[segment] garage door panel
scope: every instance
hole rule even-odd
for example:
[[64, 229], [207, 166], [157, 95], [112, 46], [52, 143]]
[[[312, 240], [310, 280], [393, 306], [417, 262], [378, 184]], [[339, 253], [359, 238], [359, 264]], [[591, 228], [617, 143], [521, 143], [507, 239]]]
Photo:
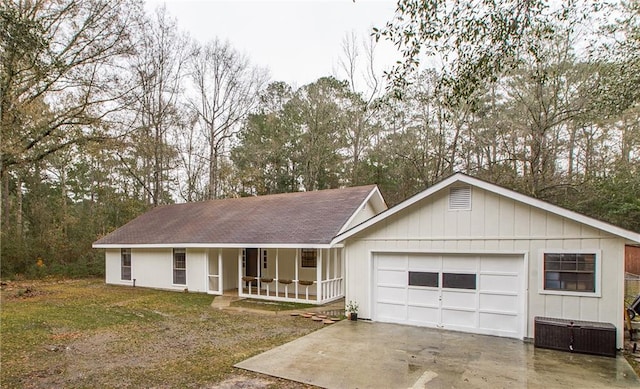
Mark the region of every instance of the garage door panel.
[[517, 313], [518, 309], [519, 300], [517, 295], [491, 294], [479, 294], [479, 305], [482, 309], [487, 310], [502, 311], [506, 312]]
[[476, 295], [475, 292], [457, 291], [442, 291], [442, 308], [449, 308], [447, 307], [455, 308], [470, 309], [475, 310], [477, 305]]
[[440, 320], [439, 315], [439, 307], [428, 307], [408, 306], [407, 313], [407, 320], [413, 324], [421, 325], [422, 324], [426, 324], [430, 326], [434, 326], [438, 325]]
[[407, 282], [407, 274], [405, 270], [385, 270], [383, 269], [378, 271], [378, 284], [383, 285], [388, 285], [399, 286], [404, 287]]
[[472, 328], [476, 327], [476, 311], [456, 310], [452, 310], [443, 308], [441, 313], [442, 317], [442, 324], [444, 328], [453, 327], [463, 327]]
[[378, 300], [380, 301], [401, 304], [405, 305], [406, 300], [406, 289], [402, 288], [394, 287], [378, 286]]
[[406, 267], [406, 255], [388, 254], [383, 254], [381, 255], [377, 255], [378, 267], [381, 268], [402, 268]]
[[376, 306], [377, 310], [377, 319], [381, 321], [392, 322], [402, 322], [406, 320], [406, 312], [407, 308], [406, 305], [383, 303], [378, 302]]
[[519, 320], [517, 315], [505, 315], [492, 313], [480, 312], [479, 317], [479, 327], [486, 330], [493, 330], [501, 332], [507, 332], [518, 333], [519, 328]]
[[519, 279], [517, 274], [479, 274], [479, 287], [481, 291], [489, 291], [506, 292], [519, 291]]
[[485, 272], [503, 272], [518, 273], [521, 268], [521, 263], [520, 258], [516, 257], [498, 258], [486, 257], [482, 257], [480, 264], [480, 271]]
[[441, 257], [437, 256], [432, 257], [428, 257], [416, 255], [409, 255], [408, 260], [408, 266], [410, 270], [427, 270], [425, 271], [433, 270], [437, 271], [442, 268], [442, 264]]
[[440, 293], [438, 289], [419, 289], [409, 288], [407, 291], [407, 304], [418, 304], [439, 305], [439, 299]]
[[444, 256], [442, 262], [442, 268], [448, 272], [453, 271], [464, 272], [475, 273], [477, 269], [477, 261], [468, 257], [458, 257]]

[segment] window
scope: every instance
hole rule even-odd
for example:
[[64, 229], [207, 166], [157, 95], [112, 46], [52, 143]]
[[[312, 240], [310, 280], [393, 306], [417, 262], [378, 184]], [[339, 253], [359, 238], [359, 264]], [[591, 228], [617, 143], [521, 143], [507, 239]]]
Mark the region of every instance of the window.
[[131, 249], [127, 249], [123, 248], [122, 250], [121, 248], [121, 279], [124, 280], [131, 280]]
[[186, 284], [186, 249], [174, 249], [173, 254], [173, 284], [182, 285]]
[[268, 258], [267, 254], [267, 250], [265, 249], [263, 249], [262, 254], [263, 268], [266, 269], [267, 269], [268, 265], [267, 264], [267, 258]]
[[450, 273], [443, 273], [443, 288], [467, 289], [474, 290], [476, 289], [476, 274]]
[[544, 253], [544, 290], [559, 291], [580, 292], [595, 293], [596, 289], [596, 253]]
[[315, 249], [301, 249], [301, 266], [304, 267], [315, 268], [317, 265], [317, 250]]
[[421, 272], [409, 271], [408, 276], [408, 285], [411, 286], [435, 287], [439, 286], [439, 272]]

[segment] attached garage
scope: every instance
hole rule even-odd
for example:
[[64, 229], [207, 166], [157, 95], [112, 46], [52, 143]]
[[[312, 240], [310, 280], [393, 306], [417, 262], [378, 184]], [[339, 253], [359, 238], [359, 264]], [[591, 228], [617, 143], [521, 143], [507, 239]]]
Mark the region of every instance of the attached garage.
[[505, 255], [501, 254], [406, 253], [382, 253], [373, 254], [374, 278], [374, 306], [372, 319], [378, 321], [439, 328], [522, 339], [526, 318], [524, 306], [526, 289], [524, 254]]
[[612, 323], [617, 329], [616, 345], [621, 348], [623, 340], [624, 244], [640, 244], [640, 234], [617, 227], [463, 174], [456, 174], [337, 236], [331, 244], [343, 246], [346, 280], [346, 301], [354, 301], [361, 307], [357, 317], [370, 320], [438, 328], [520, 339], [535, 338], [534, 321], [536, 316], [581, 321]]

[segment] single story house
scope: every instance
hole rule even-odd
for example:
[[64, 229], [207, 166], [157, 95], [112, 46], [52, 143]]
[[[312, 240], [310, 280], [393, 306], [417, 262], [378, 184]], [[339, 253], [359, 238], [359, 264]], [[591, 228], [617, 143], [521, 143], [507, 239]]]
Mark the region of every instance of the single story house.
[[236, 198], [190, 203], [158, 206], [95, 242], [92, 247], [106, 249], [106, 283], [112, 284], [138, 286], [181, 291], [186, 290], [220, 295], [230, 291], [242, 297], [323, 304], [344, 297], [344, 258], [341, 244], [331, 244], [335, 236], [383, 211], [387, 207], [377, 187], [371, 185], [351, 188]]
[[440, 328], [522, 339], [534, 337], [534, 316], [614, 323], [617, 328], [617, 347], [622, 348], [625, 244], [640, 244], [640, 235], [458, 172], [388, 210], [376, 186], [225, 200], [158, 207], [96, 242], [93, 247], [106, 249], [106, 283], [129, 284], [136, 278], [137, 285], [170, 289], [185, 289], [219, 294], [230, 288], [237, 290], [238, 295], [281, 300], [324, 302], [343, 297], [360, 305], [359, 317], [370, 320]]

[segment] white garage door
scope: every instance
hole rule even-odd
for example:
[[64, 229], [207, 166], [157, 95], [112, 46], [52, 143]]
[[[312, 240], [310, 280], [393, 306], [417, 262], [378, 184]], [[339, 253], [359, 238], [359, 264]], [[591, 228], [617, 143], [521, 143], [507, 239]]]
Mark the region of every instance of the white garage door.
[[514, 255], [401, 254], [391, 253], [375, 253], [374, 258], [374, 306], [373, 319], [377, 321], [416, 325], [507, 337], [523, 338], [525, 280], [524, 275], [524, 261], [522, 256]]

